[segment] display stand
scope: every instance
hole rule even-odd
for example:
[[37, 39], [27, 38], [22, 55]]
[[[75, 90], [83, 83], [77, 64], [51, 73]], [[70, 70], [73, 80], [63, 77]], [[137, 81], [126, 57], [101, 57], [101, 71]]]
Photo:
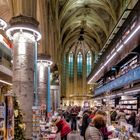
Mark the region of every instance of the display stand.
[[107, 124], [110, 125], [111, 125], [111, 121], [110, 117], [111, 107], [110, 103], [111, 101], [109, 94], [111, 93], [107, 92], [106, 95], [107, 95], [106, 98], [106, 106], [107, 120]]
[[40, 131], [40, 107], [38, 106], [34, 106], [32, 107], [33, 115], [33, 140], [35, 140], [39, 139]]
[[0, 104], [0, 139], [4, 138], [5, 136], [5, 128], [6, 128], [5, 124], [6, 118], [6, 113], [5, 115], [6, 109], [5, 104], [6, 103], [2, 102]]
[[14, 140], [14, 115], [13, 102], [13, 98], [12, 94], [7, 94], [5, 95], [6, 109], [6, 120], [7, 134], [7, 140]]
[[[117, 125], [114, 130], [111, 128], [113, 130], [113, 134], [112, 137], [114, 137], [110, 139], [110, 140], [139, 140], [140, 138], [139, 136], [139, 139], [138, 137], [138, 135], [137, 138], [138, 138], [138, 139], [135, 138], [137, 137], [132, 133], [134, 133], [133, 130], [133, 126], [129, 124], [122, 122], [121, 123], [118, 127]], [[136, 132], [135, 135], [137, 135], [138, 134]]]

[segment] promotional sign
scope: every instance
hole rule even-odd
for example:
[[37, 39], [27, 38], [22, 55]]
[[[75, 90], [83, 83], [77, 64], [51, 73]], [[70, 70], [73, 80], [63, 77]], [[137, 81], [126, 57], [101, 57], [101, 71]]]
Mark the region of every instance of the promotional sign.
[[5, 110], [4, 103], [0, 103], [0, 119], [4, 119], [5, 117]]
[[83, 110], [87, 110], [90, 109], [90, 102], [88, 101], [84, 101]]
[[5, 105], [2, 101], [0, 104], [0, 138], [4, 138], [5, 136], [5, 119], [6, 121], [5, 115], [6, 117], [5, 112]]
[[7, 139], [10, 140], [14, 139], [14, 118], [13, 103], [13, 97], [9, 96], [7, 96], [6, 99], [7, 105], [6, 110], [7, 124]]
[[40, 126], [39, 122], [40, 118], [40, 107], [38, 106], [34, 106], [32, 107], [33, 115], [33, 138], [36, 139], [38, 138], [40, 130]]

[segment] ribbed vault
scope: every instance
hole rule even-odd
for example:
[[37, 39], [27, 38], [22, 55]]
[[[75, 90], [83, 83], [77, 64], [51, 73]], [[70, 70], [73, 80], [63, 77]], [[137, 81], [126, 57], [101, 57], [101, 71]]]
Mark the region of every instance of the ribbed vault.
[[[57, 47], [59, 51], [59, 58], [58, 65], [60, 72], [62, 86], [61, 88], [61, 92], [62, 96], [67, 97], [70, 93], [70, 89], [75, 89], [72, 93], [76, 95], [81, 94], [88, 93], [88, 87], [86, 84], [86, 74], [87, 66], [86, 68], [87, 62], [85, 60], [87, 52], [90, 51], [92, 55], [92, 67], [94, 67], [94, 62], [96, 62], [96, 60], [100, 51], [103, 47], [108, 38], [119, 19], [129, 3], [133, 1], [129, 0], [51, 0], [52, 13], [54, 18], [55, 27], [57, 30], [56, 34], [58, 43]], [[76, 58], [79, 52], [81, 52], [83, 56], [83, 67], [84, 67], [81, 81], [77, 81], [77, 75], [76, 77], [77, 70], [77, 66], [75, 63], [73, 67], [74, 71], [74, 77], [73, 82], [69, 81], [68, 74], [69, 76], [68, 66], [70, 65], [68, 61], [69, 61], [68, 57], [71, 52], [74, 54], [74, 58]], [[82, 82], [83, 86], [79, 87], [77, 82]], [[66, 58], [66, 62], [64, 64], [64, 58]], [[73, 86], [74, 83], [77, 86]], [[81, 89], [81, 93], [79, 93], [80, 91]], [[83, 45], [79, 44], [82, 43]], [[81, 88], [84, 87], [84, 89]]]
[[[78, 41], [80, 34], [81, 28], [84, 32], [83, 36], [86, 43], [92, 50], [98, 53], [103, 46], [109, 35], [127, 5], [132, 0], [53, 0], [49, 1], [45, 0], [37, 0], [38, 4], [37, 8], [35, 8], [36, 5], [33, 0], [0, 0], [0, 7], [1, 9], [0, 14], [2, 19], [9, 21], [13, 15], [22, 14], [26, 14], [35, 17], [37, 13], [37, 18], [40, 23], [40, 27], [43, 37], [43, 43], [47, 38], [51, 39], [48, 33], [51, 25], [55, 33], [55, 42], [58, 42], [55, 45], [54, 51], [49, 50], [48, 52], [45, 46], [49, 47], [48, 42], [41, 45], [40, 50], [44, 52], [49, 53], [55, 52], [59, 50], [62, 54]], [[55, 60], [59, 60], [57, 54], [48, 54], [56, 56]], [[18, 3], [24, 3], [19, 8]], [[30, 6], [28, 5], [32, 5], [32, 9]], [[52, 22], [54, 24], [49, 24]]]
[[8, 22], [10, 19], [12, 15], [12, 13], [10, 7], [10, 2], [9, 4], [8, 0], [0, 0], [0, 18], [1, 18]]
[[[42, 39], [38, 48], [39, 53], [43, 53], [47, 55], [47, 56], [51, 56], [53, 61], [57, 64], [59, 72], [61, 77], [63, 77], [63, 67], [66, 67], [62, 63], [64, 59], [64, 56], [69, 54], [69, 52], [78, 52], [78, 44], [81, 37], [84, 43], [84, 46], [86, 46], [85, 50], [90, 50], [93, 55], [93, 59], [96, 59], [98, 54], [103, 47], [113, 29], [117, 23], [120, 17], [129, 4], [135, 2], [132, 0], [0, 0], [0, 14], [1, 18], [2, 18], [8, 22], [13, 16], [21, 15], [35, 17], [40, 23], [39, 27], [42, 35]], [[85, 76], [85, 73], [82, 74]], [[94, 64], [94, 60], [92, 61]]]
[[59, 3], [59, 9], [58, 13], [60, 29], [60, 37], [62, 52], [63, 52], [72, 45], [78, 40], [80, 33], [81, 29], [85, 30], [83, 35], [86, 43], [86, 44], [96, 52], [99, 52], [108, 36], [111, 31], [111, 30], [116, 23], [119, 16], [115, 11], [119, 9], [121, 5], [121, 1], [103, 0], [68, 0], [64, 1], [60, 0]]

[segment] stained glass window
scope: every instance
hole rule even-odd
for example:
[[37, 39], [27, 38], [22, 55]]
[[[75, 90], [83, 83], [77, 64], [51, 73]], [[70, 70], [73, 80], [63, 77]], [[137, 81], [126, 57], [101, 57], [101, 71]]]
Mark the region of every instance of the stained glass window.
[[69, 77], [72, 78], [74, 73], [73, 70], [74, 64], [73, 53], [70, 53], [69, 56]]
[[63, 78], [63, 83], [65, 83], [66, 79], [67, 67], [67, 62], [66, 55], [64, 55], [63, 68], [63, 75], [62, 80]]
[[77, 68], [78, 76], [82, 76], [82, 60], [83, 62], [82, 54], [83, 53], [79, 52], [77, 58]]
[[87, 62], [87, 77], [90, 73], [92, 68], [92, 58], [90, 50], [87, 54], [86, 60]]

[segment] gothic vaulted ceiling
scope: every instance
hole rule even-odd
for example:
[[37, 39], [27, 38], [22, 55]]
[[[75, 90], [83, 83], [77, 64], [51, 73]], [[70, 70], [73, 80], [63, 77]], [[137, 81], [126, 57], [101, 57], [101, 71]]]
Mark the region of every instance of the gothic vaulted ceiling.
[[[48, 30], [44, 29], [48, 26], [47, 20], [52, 20], [54, 25], [52, 25], [54, 29], [54, 32], [57, 43], [55, 43], [55, 47], [56, 49], [62, 52], [57, 54], [57, 55], [62, 54], [71, 50], [79, 40], [79, 39], [81, 35], [84, 42], [92, 52], [96, 52], [97, 53], [100, 51], [112, 30], [115, 26], [118, 20], [127, 6], [133, 0], [37, 0], [37, 5], [41, 5], [42, 6], [39, 10], [37, 7], [36, 11], [40, 14], [41, 19], [38, 19], [40, 23], [40, 27], [44, 30], [41, 31], [43, 36], [45, 35], [45, 39], [44, 40], [50, 39], [49, 34], [47, 37]], [[9, 21], [12, 16], [10, 6], [11, 1], [18, 1], [16, 0], [0, 0], [0, 16], [7, 21]], [[49, 13], [50, 18], [45, 14]], [[28, 0], [26, 0], [26, 5], [28, 5]], [[42, 45], [42, 47], [45, 47], [49, 45], [47, 45]], [[31, 11], [31, 7], [30, 9], [28, 8], [29, 11]], [[51, 12], [47, 12], [45, 11], [50, 11], [51, 8]], [[44, 34], [43, 31], [47, 31]], [[51, 6], [48, 6], [48, 2], [49, 4]], [[38, 11], [43, 11], [39, 13]], [[41, 3], [43, 4], [38, 4]]]
[[52, 0], [51, 2], [52, 6], [52, 10], [54, 14], [57, 21], [57, 25], [59, 29], [59, 35], [60, 45], [62, 53], [66, 51], [66, 52], [70, 51], [72, 46], [76, 44], [78, 41], [81, 35], [84, 40], [84, 41], [89, 48], [94, 52], [99, 52], [103, 46], [109, 35], [123, 12], [131, 0]]

